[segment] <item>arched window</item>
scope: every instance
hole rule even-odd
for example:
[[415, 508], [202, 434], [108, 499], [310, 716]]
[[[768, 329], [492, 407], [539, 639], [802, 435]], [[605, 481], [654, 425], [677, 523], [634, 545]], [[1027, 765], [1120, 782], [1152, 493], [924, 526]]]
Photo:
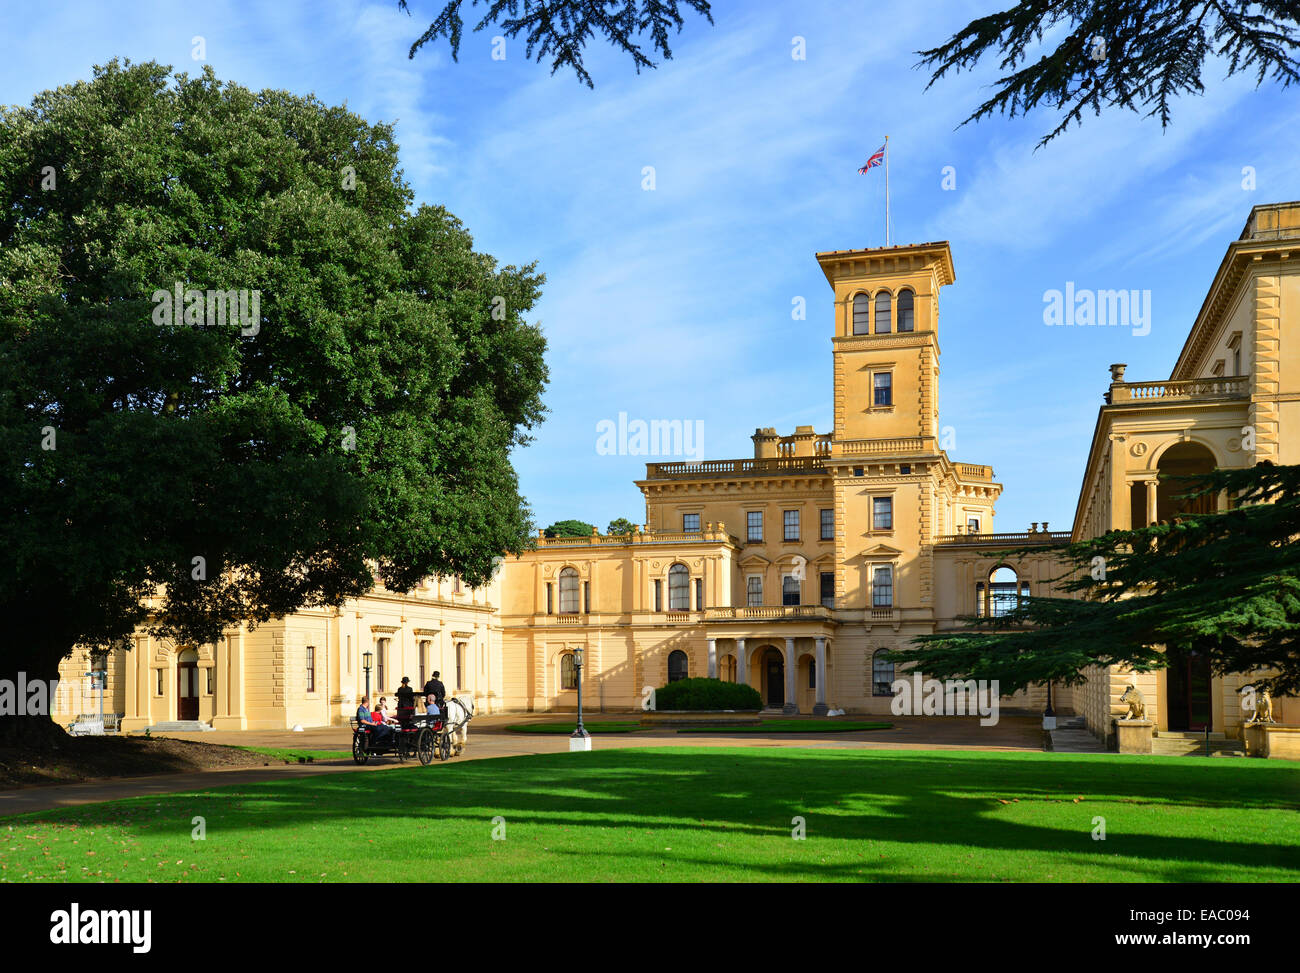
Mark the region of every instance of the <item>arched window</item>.
[[579, 579], [578, 572], [569, 566], [560, 571], [559, 582], [560, 604], [559, 610], [561, 614], [576, 614], [579, 610]]
[[1010, 614], [1017, 607], [1019, 586], [1018, 579], [1015, 571], [1006, 565], [995, 569], [990, 575], [989, 592], [989, 614], [993, 617], [1000, 617]]
[[671, 566], [669, 573], [669, 611], [689, 611], [689, 572], [685, 565], [679, 563]]
[[888, 661], [885, 657], [890, 650], [886, 649], [878, 649], [873, 655], [872, 659], [873, 685], [873, 696], [893, 696], [894, 671], [895, 667], [893, 661]]
[[914, 328], [914, 293], [909, 289], [904, 289], [899, 292], [897, 306], [897, 332], [912, 332]]
[[574, 654], [566, 651], [560, 658], [560, 690], [577, 690], [577, 673]]
[[852, 333], [856, 335], [869, 333], [870, 299], [866, 293], [858, 293], [853, 299], [853, 326]]
[[670, 653], [668, 660], [668, 682], [673, 682], [688, 678], [688, 659], [686, 653], [680, 650], [675, 650]]
[[891, 329], [891, 298], [888, 292], [883, 290], [877, 293], [875, 300], [875, 333], [880, 334], [889, 333]]

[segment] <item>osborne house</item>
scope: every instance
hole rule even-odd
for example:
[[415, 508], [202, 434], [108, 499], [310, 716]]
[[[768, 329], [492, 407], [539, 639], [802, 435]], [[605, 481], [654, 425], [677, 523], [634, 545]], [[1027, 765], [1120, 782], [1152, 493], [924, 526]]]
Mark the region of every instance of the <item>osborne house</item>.
[[[478, 712], [573, 710], [576, 706], [575, 650], [582, 649], [584, 708], [624, 712], [639, 707], [645, 688], [699, 675], [750, 684], [769, 707], [791, 713], [889, 714], [897, 672], [884, 654], [909, 647], [915, 637], [960, 627], [965, 616], [1004, 614], [1026, 595], [1049, 594], [1061, 562], [1031, 549], [1171, 519], [1190, 510], [1161, 476], [1300, 459], [1300, 293], [1300, 203], [1257, 205], [1227, 250], [1167, 379], [1126, 375], [1124, 364], [1110, 364], [1071, 529], [1048, 532], [1046, 524], [999, 531], [994, 512], [1003, 486], [977, 457], [950, 456], [939, 438], [938, 391], [941, 292], [956, 279], [949, 243], [934, 242], [815, 254], [830, 290], [823, 319], [833, 361], [833, 425], [829, 430], [757, 428], [751, 457], [648, 464], [637, 485], [645, 501], [644, 523], [630, 535], [536, 538], [535, 549], [505, 560], [491, 585], [473, 591], [453, 579], [430, 579], [412, 592], [375, 591], [338, 607], [312, 608], [255, 628], [231, 628], [216, 645], [176, 645], [139, 631], [132, 650], [109, 653], [103, 705], [128, 730], [190, 721], [217, 729], [267, 729], [347, 723], [366, 687], [390, 695], [405, 675], [419, 686], [436, 669], [452, 694], [473, 696]], [[1098, 738], [1110, 740], [1130, 682], [1145, 694], [1147, 715], [1161, 732], [1212, 729], [1234, 738], [1246, 718], [1238, 691], [1250, 677], [1214, 674], [1191, 652], [1163, 671], [1139, 675], [1097, 668], [1081, 686], [1053, 688], [1055, 709], [1080, 716]], [[98, 692], [82, 688], [66, 701], [62, 721], [98, 706]], [[92, 661], [84, 648], [63, 663], [63, 677], [81, 686]], [[1004, 710], [1042, 711], [1045, 689], [1002, 699]], [[1278, 699], [1273, 714], [1281, 722], [1300, 723], [1300, 699]], [[998, 560], [986, 551], [1029, 549], [1020, 559]]]

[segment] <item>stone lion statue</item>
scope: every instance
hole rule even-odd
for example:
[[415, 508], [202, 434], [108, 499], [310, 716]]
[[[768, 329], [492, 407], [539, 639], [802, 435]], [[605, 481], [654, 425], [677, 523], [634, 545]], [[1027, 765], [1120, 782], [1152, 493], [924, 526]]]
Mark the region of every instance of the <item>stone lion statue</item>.
[[1126, 688], [1119, 701], [1128, 705], [1128, 714], [1123, 718], [1131, 720], [1145, 720], [1145, 698], [1142, 692], [1130, 683]]
[[[1272, 711], [1271, 694], [1265, 690], [1255, 694], [1254, 701], [1254, 714], [1249, 722], [1260, 723], [1270, 723], [1274, 722]], [[1241, 692], [1247, 691], [1252, 687], [1248, 687]]]

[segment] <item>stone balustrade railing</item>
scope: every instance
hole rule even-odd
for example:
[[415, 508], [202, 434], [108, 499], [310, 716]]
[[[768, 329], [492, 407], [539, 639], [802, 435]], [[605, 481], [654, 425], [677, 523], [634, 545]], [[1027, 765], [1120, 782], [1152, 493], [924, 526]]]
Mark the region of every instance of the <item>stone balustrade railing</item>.
[[814, 471], [824, 468], [824, 459], [819, 456], [793, 456], [756, 459], [739, 459], [690, 462], [647, 463], [646, 479], [708, 478], [736, 476], [747, 476], [805, 470]]
[[1154, 382], [1113, 383], [1110, 388], [1110, 402], [1114, 404], [1122, 402], [1168, 399], [1220, 398], [1225, 397], [1244, 396], [1249, 394], [1249, 376], [1201, 378], [1189, 380]]
[[936, 537], [935, 544], [940, 545], [980, 546], [990, 550], [1041, 544], [1046, 545], [1068, 542], [1072, 536], [1070, 531], [1026, 531], [1005, 533], [978, 533], [943, 535]]
[[822, 605], [801, 605], [797, 606], [720, 607], [705, 609], [705, 621], [750, 620], [796, 620], [827, 619], [831, 617], [831, 611]]
[[870, 439], [848, 440], [834, 443], [833, 448], [834, 456], [848, 456], [918, 452], [925, 448], [925, 440], [920, 437], [906, 437], [902, 438]]

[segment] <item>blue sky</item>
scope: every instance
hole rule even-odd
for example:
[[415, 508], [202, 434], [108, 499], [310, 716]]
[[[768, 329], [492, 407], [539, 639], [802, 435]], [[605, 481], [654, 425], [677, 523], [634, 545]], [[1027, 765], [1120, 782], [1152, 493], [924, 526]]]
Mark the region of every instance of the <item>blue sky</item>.
[[[1056, 121], [1050, 113], [957, 126], [987, 92], [990, 71], [949, 77], [927, 91], [914, 51], [942, 42], [990, 3], [714, 3], [715, 27], [692, 18], [674, 44], [675, 59], [639, 76], [614, 52], [597, 45], [587, 57], [596, 90], [525, 59], [522, 42], [507, 41], [505, 60], [492, 60], [492, 30], [466, 36], [458, 65], [441, 42], [408, 61], [406, 53], [442, 0], [412, 0], [410, 18], [387, 0], [257, 3], [57, 2], [43, 3], [40, 16], [5, 16], [0, 103], [28, 103], [35, 92], [90, 76], [91, 66], [117, 55], [195, 70], [190, 39], [200, 34], [217, 76], [255, 88], [284, 88], [348, 106], [371, 120], [395, 120], [405, 172], [420, 201], [444, 204], [467, 224], [480, 248], [509, 263], [538, 260], [549, 281], [535, 315], [550, 340], [549, 416], [515, 464], [539, 525], [572, 516], [604, 526], [613, 517], [643, 518], [643, 501], [633, 484], [648, 457], [598, 454], [596, 427], [605, 418], [679, 419], [702, 422], [706, 458], [749, 457], [755, 426], [831, 428], [830, 291], [812, 255], [817, 251], [883, 245], [883, 171], [855, 172], [889, 133], [894, 242], [950, 241], [958, 280], [941, 295], [941, 424], [954, 428], [956, 460], [991, 464], [1004, 487], [997, 528], [1023, 529], [1033, 520], [1068, 529], [1109, 362], [1127, 362], [1129, 380], [1166, 379], [1223, 253], [1256, 203], [1300, 198], [1298, 95], [1208, 69], [1206, 95], [1179, 101], [1171, 127], [1127, 113], [1092, 118], [1037, 153], [1033, 145]], [[1054, 328], [1043, 325], [1044, 293], [1073, 281], [1078, 288], [1150, 290], [1151, 332], [1139, 337], [1128, 328]], [[807, 299], [807, 320], [790, 319], [795, 297]], [[795, 36], [806, 40], [806, 60], [790, 57]], [[654, 166], [656, 189], [642, 189], [645, 166]], [[946, 165], [955, 169], [956, 189], [941, 188]], [[1243, 189], [1245, 166], [1255, 169], [1256, 189]]]

